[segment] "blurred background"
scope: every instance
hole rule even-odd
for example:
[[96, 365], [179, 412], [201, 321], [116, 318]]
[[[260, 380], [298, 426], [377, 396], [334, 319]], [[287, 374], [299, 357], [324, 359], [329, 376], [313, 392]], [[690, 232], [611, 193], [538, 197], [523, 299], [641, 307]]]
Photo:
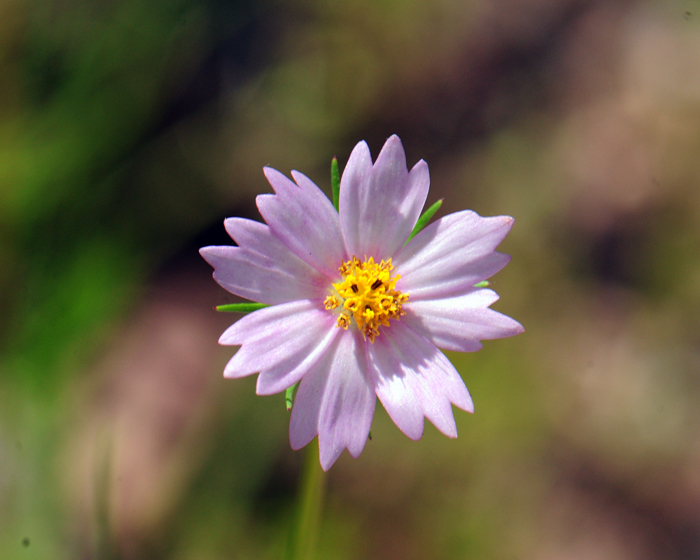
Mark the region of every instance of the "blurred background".
[[512, 215], [516, 226], [501, 246], [513, 261], [491, 281], [503, 299], [493, 307], [522, 322], [527, 332], [515, 338], [490, 342], [477, 354], [449, 354], [475, 398], [476, 415], [455, 411], [460, 437], [450, 441], [429, 424], [420, 443], [404, 437], [378, 405], [370, 441], [357, 461], [344, 454], [330, 471], [319, 559], [685, 560], [700, 557], [700, 0], [3, 0], [0, 4], [0, 552], [2, 559], [210, 560], [280, 558], [288, 536], [303, 454], [290, 451], [284, 396], [255, 397], [255, 378], [224, 380], [221, 372], [234, 349], [217, 346], [217, 338], [236, 316], [215, 313], [212, 306], [236, 300], [212, 281], [210, 267], [196, 254], [199, 246], [228, 243], [222, 221], [227, 216], [258, 218], [254, 195], [270, 191], [261, 167], [303, 171], [328, 192], [331, 156], [344, 165], [355, 142], [366, 139], [375, 157], [387, 137], [396, 132], [406, 147], [409, 167], [423, 157], [431, 168], [429, 204], [445, 196], [440, 216], [466, 207], [485, 215]]

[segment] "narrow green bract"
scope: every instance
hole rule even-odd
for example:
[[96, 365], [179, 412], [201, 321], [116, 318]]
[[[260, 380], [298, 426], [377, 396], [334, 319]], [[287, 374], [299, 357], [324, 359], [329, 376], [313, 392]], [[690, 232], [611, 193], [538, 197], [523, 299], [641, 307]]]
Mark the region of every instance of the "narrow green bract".
[[334, 156], [332, 160], [331, 167], [331, 175], [332, 197], [332, 201], [334, 206], [337, 212], [339, 209], [339, 198], [340, 180], [340, 176], [337, 158]]
[[239, 303], [220, 305], [215, 307], [216, 310], [220, 312], [232, 312], [247, 313], [255, 311], [270, 306], [268, 304], [253, 302], [248, 303]]
[[285, 399], [287, 411], [290, 411], [292, 408], [295, 394], [298, 387], [298, 383], [286, 389], [285, 395]]
[[425, 211], [418, 220], [413, 230], [409, 236], [406, 242], [407, 243], [418, 233], [424, 228], [432, 217], [442, 205], [444, 199], [440, 199]]

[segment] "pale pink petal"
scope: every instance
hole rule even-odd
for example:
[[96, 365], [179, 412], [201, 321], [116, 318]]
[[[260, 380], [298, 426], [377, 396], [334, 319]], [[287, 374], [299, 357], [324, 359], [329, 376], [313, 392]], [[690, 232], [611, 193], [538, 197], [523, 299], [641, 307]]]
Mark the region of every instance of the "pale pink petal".
[[[268, 318], [260, 328], [251, 328], [246, 332], [242, 346], [229, 362], [224, 371], [224, 377], [236, 378], [260, 372], [257, 387], [258, 394], [272, 394], [282, 391], [297, 382], [320, 357], [337, 332], [333, 318], [326, 310], [317, 307], [304, 311], [300, 311], [283, 318], [273, 316]], [[230, 337], [236, 334], [229, 329], [222, 337]], [[246, 317], [251, 317], [268, 309], [263, 309]]]
[[498, 299], [497, 293], [487, 289], [474, 289], [464, 295], [442, 299], [414, 301], [410, 299], [403, 307], [407, 314], [400, 320], [440, 348], [455, 351], [467, 352], [480, 350], [482, 346], [480, 341], [508, 337], [521, 333], [525, 330], [518, 322], [487, 307]]
[[402, 275], [396, 288], [408, 294], [412, 301], [445, 297], [467, 292], [477, 283], [493, 275], [506, 265], [511, 257], [494, 251], [512, 227], [513, 219], [506, 216], [484, 218], [471, 211], [462, 211], [442, 218], [427, 227], [417, 235], [394, 256], [393, 262], [396, 273]]
[[321, 301], [302, 300], [261, 309], [243, 317], [226, 330], [219, 339], [221, 345], [242, 345], [241, 349], [236, 353], [226, 366], [224, 373], [224, 377], [241, 377], [267, 369], [273, 368], [296, 355], [298, 363], [321, 342], [328, 331], [335, 327], [332, 315], [325, 310]]
[[388, 338], [382, 334], [376, 338], [374, 343], [368, 345], [367, 349], [369, 370], [375, 387], [376, 394], [389, 415], [402, 432], [415, 441], [422, 437], [424, 425], [424, 417], [420, 403], [412, 388], [410, 377], [413, 373], [411, 368], [412, 364], [406, 364], [402, 357], [393, 346]]
[[200, 253], [214, 268], [214, 278], [223, 287], [232, 293], [253, 301], [271, 304], [283, 303], [301, 299], [323, 298], [330, 279], [297, 257], [272, 233], [267, 225], [249, 220], [238, 218], [230, 218], [225, 221], [226, 229], [239, 246], [216, 246], [201, 248]]
[[318, 187], [312, 180], [302, 173], [292, 169], [291, 174], [295, 183], [300, 187], [306, 191], [313, 194], [318, 190]]
[[368, 145], [363, 141], [357, 144], [353, 150], [343, 171], [340, 185], [339, 202], [340, 221], [347, 253], [352, 256], [355, 248], [360, 246], [361, 232], [363, 225], [360, 219], [360, 194], [367, 191], [372, 171], [372, 161]]
[[347, 260], [340, 228], [338, 214], [329, 200], [317, 186], [313, 190], [307, 183], [303, 189], [274, 169], [265, 168], [265, 174], [276, 193], [275, 195], [259, 195], [256, 200], [259, 211], [275, 235], [293, 252], [304, 261], [330, 278], [339, 278], [338, 270], [341, 260]]
[[[342, 331], [333, 325], [328, 328], [324, 329], [311, 328], [299, 338], [293, 352], [287, 357], [270, 367], [261, 371], [257, 381], [256, 390], [257, 395], [271, 395], [287, 389], [296, 383], [314, 367], [327, 351], [329, 346]], [[302, 343], [301, 338], [305, 338], [305, 343]]]
[[423, 416], [427, 417], [439, 430], [450, 437], [456, 437], [457, 432], [451, 407], [451, 403], [468, 411], [474, 411], [471, 398], [461, 378], [449, 361], [432, 343], [398, 320], [388, 329], [384, 328], [373, 344], [368, 345], [368, 364], [378, 397], [397, 426], [410, 438], [417, 439], [422, 436]]
[[228, 328], [219, 338], [219, 345], [240, 345], [247, 341], [267, 336], [271, 329], [279, 329], [284, 328], [289, 324], [293, 324], [297, 315], [301, 317], [305, 314], [319, 309], [319, 303], [315, 301], [301, 300], [264, 308], [244, 316]]
[[296, 395], [290, 423], [290, 442], [293, 449], [298, 449], [309, 443], [317, 433], [319, 438], [320, 461], [324, 470], [328, 470], [346, 447], [353, 458], [361, 453], [367, 440], [375, 407], [376, 398], [368, 377], [366, 360], [362, 338], [358, 332], [342, 331], [340, 336], [336, 337], [324, 356], [303, 378]]
[[427, 164], [421, 159], [408, 174], [404, 150], [398, 137], [394, 135], [387, 140], [373, 166], [365, 143], [360, 143], [355, 149], [343, 174], [340, 193], [340, 216], [347, 252], [363, 259], [373, 256], [377, 261], [391, 257], [403, 244], [415, 225], [428, 194], [430, 180]]

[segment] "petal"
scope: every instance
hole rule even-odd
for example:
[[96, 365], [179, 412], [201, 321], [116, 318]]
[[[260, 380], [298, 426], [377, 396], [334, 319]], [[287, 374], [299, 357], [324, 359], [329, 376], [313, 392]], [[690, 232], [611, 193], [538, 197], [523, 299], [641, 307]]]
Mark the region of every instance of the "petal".
[[[256, 390], [257, 395], [271, 395], [287, 389], [296, 383], [314, 367], [327, 351], [329, 346], [342, 331], [333, 324], [328, 328], [306, 332], [297, 339], [297, 344], [293, 352], [273, 366], [261, 371], [257, 381]], [[305, 343], [301, 343], [301, 338], [305, 338]]]
[[253, 312], [244, 316], [228, 328], [221, 336], [218, 342], [222, 345], [240, 345], [247, 341], [252, 341], [278, 331], [286, 330], [287, 325], [295, 323], [295, 316], [297, 321], [307, 313], [313, 312], [323, 307], [317, 301], [301, 300], [282, 304], [276, 305]]
[[424, 415], [442, 432], [450, 437], [456, 437], [457, 433], [451, 403], [469, 412], [473, 412], [473, 404], [467, 389], [458, 373], [446, 357], [428, 340], [400, 321], [396, 321], [387, 329], [383, 329], [380, 335], [368, 349], [368, 364], [378, 397], [397, 426], [412, 439], [419, 439], [422, 433]]
[[417, 440], [422, 437], [424, 426], [424, 417], [420, 403], [411, 386], [412, 364], [404, 362], [403, 358], [394, 347], [388, 337], [385, 336], [386, 328], [379, 337], [375, 338], [375, 342], [368, 347], [368, 362], [370, 374], [373, 379], [376, 393], [390, 417], [403, 433], [413, 440]]
[[225, 289], [241, 297], [262, 303], [275, 304], [304, 299], [323, 298], [330, 281], [327, 277], [297, 257], [272, 233], [267, 225], [255, 221], [238, 218], [230, 218], [225, 221], [226, 229], [239, 246], [214, 246], [202, 248], [200, 253], [206, 261], [214, 267], [214, 278]]
[[427, 227], [417, 235], [396, 254], [393, 260], [396, 272], [402, 276], [396, 288], [408, 294], [412, 301], [450, 296], [470, 291], [475, 284], [491, 276], [503, 268], [511, 258], [494, 250], [512, 228], [513, 218], [505, 216], [484, 218], [471, 211], [462, 211], [443, 217]]
[[404, 150], [398, 137], [394, 135], [387, 140], [373, 167], [367, 146], [364, 142], [356, 146], [343, 174], [340, 193], [340, 216], [347, 252], [362, 258], [373, 256], [377, 261], [391, 257], [405, 242], [417, 221], [426, 199], [430, 182], [427, 164], [421, 159], [408, 174]]
[[481, 350], [482, 344], [478, 341], [509, 337], [524, 332], [522, 325], [509, 317], [487, 308], [498, 299], [497, 293], [487, 289], [473, 289], [472, 291], [460, 296], [433, 300], [409, 301], [402, 307], [407, 313], [400, 320], [439, 347], [448, 350], [466, 352]]
[[307, 444], [318, 434], [319, 442], [320, 461], [324, 470], [328, 470], [346, 447], [353, 458], [361, 453], [367, 440], [375, 407], [376, 398], [368, 377], [364, 344], [358, 331], [343, 331], [335, 339], [323, 357], [302, 380], [296, 395], [290, 423], [290, 442], [293, 449], [298, 449]]
[[341, 260], [346, 260], [346, 256], [337, 213], [332, 204], [318, 187], [304, 183], [304, 188], [300, 187], [274, 169], [265, 168], [265, 174], [276, 193], [275, 195], [259, 195], [256, 199], [258, 209], [274, 234], [293, 252], [304, 261], [330, 278], [338, 278], [338, 270]]
[[296, 383], [305, 372], [317, 361], [319, 354], [330, 343], [337, 332], [333, 316], [324, 309], [316, 309], [301, 313], [296, 313], [289, 318], [271, 320], [266, 332], [256, 333], [256, 337], [245, 341], [227, 365], [224, 372], [224, 377], [240, 377], [261, 371], [257, 387], [258, 394], [274, 394]]
[[318, 188], [312, 180], [302, 173], [292, 169], [291, 174], [297, 185], [306, 191], [310, 193], [314, 193]]
[[357, 144], [353, 150], [343, 171], [340, 184], [339, 203], [340, 222], [347, 252], [352, 255], [360, 243], [362, 225], [360, 221], [360, 206], [359, 199], [360, 193], [367, 192], [372, 170], [372, 161], [368, 145], [363, 141]]

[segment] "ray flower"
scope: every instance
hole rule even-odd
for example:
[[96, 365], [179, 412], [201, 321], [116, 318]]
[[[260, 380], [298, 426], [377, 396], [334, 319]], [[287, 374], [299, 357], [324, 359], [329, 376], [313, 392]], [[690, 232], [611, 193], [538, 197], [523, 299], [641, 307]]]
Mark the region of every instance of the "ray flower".
[[422, 437], [425, 417], [447, 436], [458, 436], [451, 405], [473, 413], [472, 399], [460, 375], [439, 348], [467, 353], [482, 348], [481, 340], [508, 337], [524, 331], [519, 322], [488, 308], [499, 298], [493, 290], [475, 286], [504, 268], [510, 257], [495, 250], [514, 224], [511, 216], [482, 217], [471, 211], [456, 212], [437, 220], [409, 240], [423, 208], [429, 189], [429, 168], [422, 159], [408, 172], [403, 146], [397, 136], [390, 137], [373, 164], [367, 143], [361, 141], [353, 150], [340, 181], [339, 211], [314, 183], [304, 175], [292, 170], [293, 181], [270, 167], [263, 170], [275, 193], [258, 195], [256, 204], [266, 224], [240, 218], [227, 218], [224, 226], [237, 245], [202, 247], [201, 254], [214, 268], [214, 279], [232, 294], [269, 305], [238, 320], [220, 336], [219, 344], [241, 346], [225, 368], [224, 377], [237, 378], [258, 373], [256, 391], [260, 396], [282, 392], [300, 381], [290, 419], [290, 444], [297, 450], [318, 436], [321, 466], [327, 471], [346, 447], [353, 458], [361, 454], [369, 434], [377, 396], [397, 426], [412, 440]]

